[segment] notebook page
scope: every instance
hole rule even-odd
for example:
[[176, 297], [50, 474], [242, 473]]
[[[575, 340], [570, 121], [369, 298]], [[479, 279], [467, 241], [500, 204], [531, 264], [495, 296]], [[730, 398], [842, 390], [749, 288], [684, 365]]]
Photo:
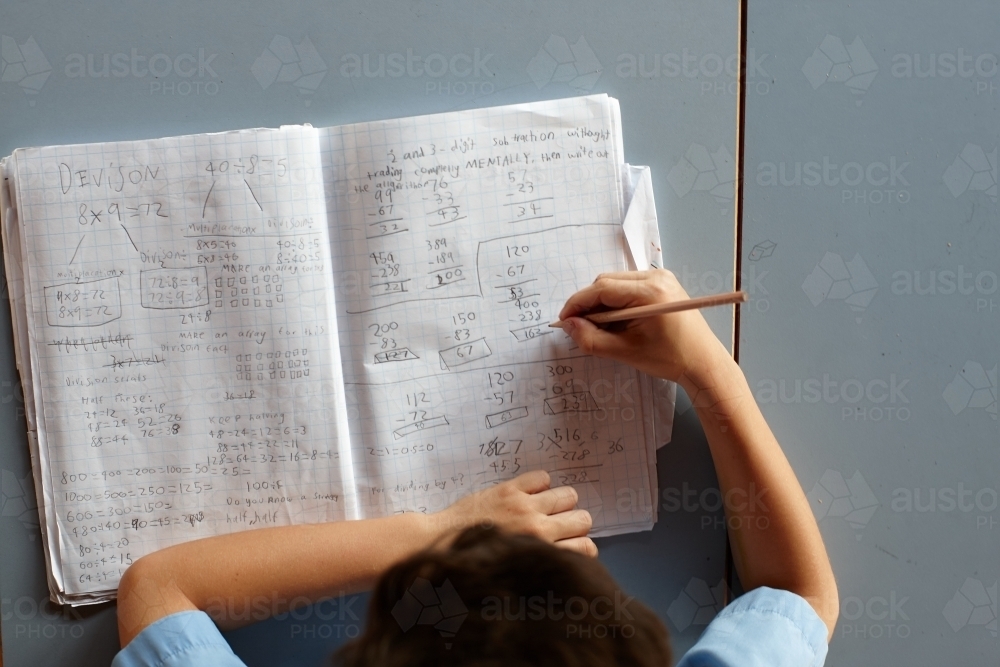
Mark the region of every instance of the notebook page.
[[562, 331], [549, 328], [568, 296], [603, 272], [627, 269], [622, 223], [621, 146], [616, 103], [605, 96], [588, 97], [346, 126], [324, 130], [324, 158], [331, 181], [327, 185], [335, 253], [340, 328], [359, 501], [366, 516], [441, 509], [462, 495], [539, 467], [551, 471], [553, 485], [571, 484], [580, 492], [580, 505], [594, 514], [596, 535], [651, 527], [654, 516], [650, 507], [652, 434], [642, 421], [639, 375], [626, 366], [585, 356]]
[[326, 218], [317, 132], [311, 128], [282, 128], [131, 142], [16, 150], [17, 208], [25, 270], [25, 295], [47, 531], [57, 598], [79, 602], [98, 600], [113, 592], [125, 567], [144, 554], [180, 541], [251, 528], [355, 516]]

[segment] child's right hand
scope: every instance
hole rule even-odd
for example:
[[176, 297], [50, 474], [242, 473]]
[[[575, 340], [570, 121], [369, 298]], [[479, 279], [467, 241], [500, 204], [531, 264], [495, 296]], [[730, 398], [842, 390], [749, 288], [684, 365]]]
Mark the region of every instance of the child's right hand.
[[759, 503], [726, 503], [727, 527], [740, 580], [747, 591], [764, 586], [793, 592], [809, 602], [826, 625], [829, 639], [834, 634], [840, 606], [836, 582], [813, 511], [794, 472], [756, 404], [744, 374], [707, 325], [699, 310], [692, 310], [627, 321], [622, 328], [601, 329], [579, 316], [590, 312], [677, 301], [688, 298], [684, 289], [668, 270], [604, 274], [569, 299], [558, 317], [571, 323], [567, 331], [583, 351], [623, 362], [649, 374], [676, 381], [684, 387], [698, 412], [716, 468], [721, 496], [766, 498]]
[[650, 375], [676, 381], [709, 368], [720, 358], [731, 358], [708, 326], [700, 312], [695, 310], [630, 320], [620, 330], [602, 329], [580, 316], [593, 312], [684, 300], [690, 298], [671, 271], [659, 269], [640, 272], [635, 271], [600, 274], [593, 284], [571, 295], [558, 317], [566, 322], [565, 330], [584, 352], [626, 363]]

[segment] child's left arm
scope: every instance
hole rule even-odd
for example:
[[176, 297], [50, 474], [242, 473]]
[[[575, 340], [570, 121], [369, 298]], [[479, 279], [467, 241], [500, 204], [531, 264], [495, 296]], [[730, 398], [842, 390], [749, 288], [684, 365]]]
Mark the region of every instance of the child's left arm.
[[238, 627], [328, 597], [365, 590], [392, 564], [436, 543], [466, 527], [486, 523], [511, 532], [531, 534], [560, 546], [596, 556], [596, 545], [586, 536], [593, 522], [588, 511], [576, 509], [577, 495], [572, 487], [551, 488], [548, 472], [534, 471], [466, 497], [436, 514], [407, 513], [384, 518], [259, 529], [202, 539], [170, 547], [141, 558], [126, 571], [120, 583], [118, 595], [118, 619], [121, 646], [126, 646], [142, 629], [161, 618], [180, 611], [203, 610], [223, 629]]

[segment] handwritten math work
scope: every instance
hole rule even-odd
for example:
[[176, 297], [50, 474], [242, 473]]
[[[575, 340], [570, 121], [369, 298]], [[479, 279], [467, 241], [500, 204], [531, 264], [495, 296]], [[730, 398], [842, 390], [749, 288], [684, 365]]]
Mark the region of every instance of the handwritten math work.
[[28, 415], [52, 593], [61, 602], [84, 603], [109, 599], [127, 565], [153, 550], [198, 537], [265, 526], [438, 511], [463, 495], [537, 467], [550, 471], [555, 485], [573, 485], [595, 518], [596, 535], [648, 529], [655, 520], [655, 436], [650, 381], [624, 366], [584, 356], [564, 333], [548, 328], [567, 297], [603, 271], [625, 269], [623, 159], [617, 102], [604, 95], [319, 129], [299, 126], [131, 142], [21, 149], [4, 162], [4, 252], [12, 292], [19, 365], [28, 393]]

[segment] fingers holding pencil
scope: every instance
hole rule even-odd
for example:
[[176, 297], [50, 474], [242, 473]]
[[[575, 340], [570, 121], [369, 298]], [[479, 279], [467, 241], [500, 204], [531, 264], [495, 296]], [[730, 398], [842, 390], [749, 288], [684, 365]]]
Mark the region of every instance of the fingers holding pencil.
[[633, 342], [621, 336], [603, 329], [586, 319], [577, 317], [573, 317], [562, 321], [562, 328], [574, 341], [583, 353], [603, 358], [609, 358], [631, 364], [631, 353], [634, 346]]
[[577, 292], [569, 298], [559, 314], [560, 320], [578, 316], [584, 313], [598, 312], [611, 309], [620, 309], [655, 303], [684, 299], [688, 297], [677, 282], [680, 293], [673, 292], [663, 281], [649, 280], [648, 272], [621, 272], [600, 274], [593, 283]]
[[[661, 270], [600, 275], [596, 281], [570, 297], [559, 315], [564, 329], [585, 353], [621, 361], [651, 375], [676, 380], [691, 367], [725, 350], [714, 335], [698, 310], [686, 310], [682, 312], [652, 314], [647, 311], [682, 308], [696, 308], [701, 306], [678, 303], [692, 301], [671, 271]], [[618, 311], [630, 308], [641, 308], [645, 313], [638, 317], [628, 314], [605, 312], [606, 317], [613, 319], [628, 317], [628, 321], [613, 330], [602, 329], [584, 317], [602, 311]], [[741, 299], [734, 294], [729, 299]]]

